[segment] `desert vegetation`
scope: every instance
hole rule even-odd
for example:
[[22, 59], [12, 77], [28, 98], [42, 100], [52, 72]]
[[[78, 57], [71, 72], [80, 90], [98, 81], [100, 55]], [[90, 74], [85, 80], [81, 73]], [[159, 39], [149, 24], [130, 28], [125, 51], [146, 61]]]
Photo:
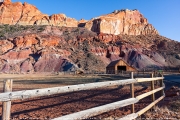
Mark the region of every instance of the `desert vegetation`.
[[25, 26], [21, 25], [13, 25], [3, 24], [5, 25], [0, 25], [0, 39], [6, 39], [10, 37], [14, 37], [18, 35], [20, 35], [27, 32], [27, 31], [33, 33], [31, 32], [36, 33], [41, 32], [45, 30], [45, 26], [43, 24], [42, 26], [30, 25]]

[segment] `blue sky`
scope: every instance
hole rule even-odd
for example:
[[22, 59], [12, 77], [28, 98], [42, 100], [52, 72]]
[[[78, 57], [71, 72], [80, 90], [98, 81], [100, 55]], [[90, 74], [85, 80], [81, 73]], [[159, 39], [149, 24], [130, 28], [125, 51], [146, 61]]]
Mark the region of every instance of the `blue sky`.
[[52, 1], [44, 0], [12, 0], [12, 2], [16, 2], [18, 1], [22, 2], [26, 2], [34, 5], [43, 13], [50, 15], [55, 14], [62, 13], [66, 14], [66, 16], [74, 18], [78, 20], [82, 18], [88, 20], [94, 17], [100, 16], [101, 15], [110, 13], [115, 10], [126, 9], [137, 9], [148, 19], [149, 23], [153, 24], [154, 27], [159, 31], [160, 35], [162, 35], [173, 40], [180, 41], [180, 0], [50, 0]]

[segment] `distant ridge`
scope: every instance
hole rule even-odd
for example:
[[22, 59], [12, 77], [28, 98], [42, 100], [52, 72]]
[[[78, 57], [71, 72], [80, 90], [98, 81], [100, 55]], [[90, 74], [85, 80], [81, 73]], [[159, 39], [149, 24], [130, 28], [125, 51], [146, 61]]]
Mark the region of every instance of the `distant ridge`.
[[130, 10], [126, 9], [120, 10], [116, 10], [112, 13], [105, 15], [93, 18], [92, 20], [87, 21], [83, 20], [77, 21], [76, 19], [67, 17], [65, 14], [54, 14], [50, 16], [46, 14], [41, 13], [34, 5], [29, 4], [25, 2], [25, 3], [18, 2], [12, 3], [11, 0], [4, 0], [3, 4], [0, 5], [0, 24], [4, 24], [15, 25], [17, 24], [22, 25], [44, 25], [59, 26], [72, 27], [76, 27], [81, 26], [79, 27], [84, 27], [94, 32], [101, 33], [113, 34], [118, 35], [118, 34], [137, 35], [158, 34], [158, 31], [150, 24], [149, 24], [147, 19], [137, 10]]

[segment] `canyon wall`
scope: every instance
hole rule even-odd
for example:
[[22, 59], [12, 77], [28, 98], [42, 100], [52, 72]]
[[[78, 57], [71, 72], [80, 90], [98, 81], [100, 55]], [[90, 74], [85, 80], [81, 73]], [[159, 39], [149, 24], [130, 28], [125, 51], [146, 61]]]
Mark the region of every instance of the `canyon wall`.
[[112, 13], [105, 15], [100, 16], [88, 21], [84, 20], [79, 21], [73, 18], [68, 17], [64, 14], [54, 14], [50, 16], [46, 14], [41, 13], [34, 5], [29, 4], [25, 2], [25, 3], [18, 2], [12, 3], [11, 0], [5, 0], [0, 6], [0, 24], [6, 24], [13, 25], [17, 24], [22, 25], [50, 25], [55, 26], [76, 27], [84, 27], [94, 32], [101, 33], [113, 34], [118, 35], [118, 34], [135, 35], [137, 35], [158, 34], [158, 31], [150, 24], [149, 24], [147, 19], [137, 10], [127, 10], [129, 9], [123, 10], [117, 10]]

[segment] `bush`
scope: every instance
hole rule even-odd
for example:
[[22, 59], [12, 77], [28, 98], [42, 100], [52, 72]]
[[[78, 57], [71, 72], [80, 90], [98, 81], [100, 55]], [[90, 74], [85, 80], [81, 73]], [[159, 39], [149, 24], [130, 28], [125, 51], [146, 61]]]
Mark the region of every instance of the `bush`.
[[41, 26], [31, 25], [26, 26], [20, 25], [13, 25], [3, 24], [5, 25], [0, 25], [0, 36], [1, 38], [6, 36], [7, 37], [11, 37], [15, 34], [18, 33], [18, 34], [23, 32], [24, 31], [28, 30], [34, 32], [38, 33], [36, 32], [43, 32], [41, 31], [45, 30], [45, 26]]

